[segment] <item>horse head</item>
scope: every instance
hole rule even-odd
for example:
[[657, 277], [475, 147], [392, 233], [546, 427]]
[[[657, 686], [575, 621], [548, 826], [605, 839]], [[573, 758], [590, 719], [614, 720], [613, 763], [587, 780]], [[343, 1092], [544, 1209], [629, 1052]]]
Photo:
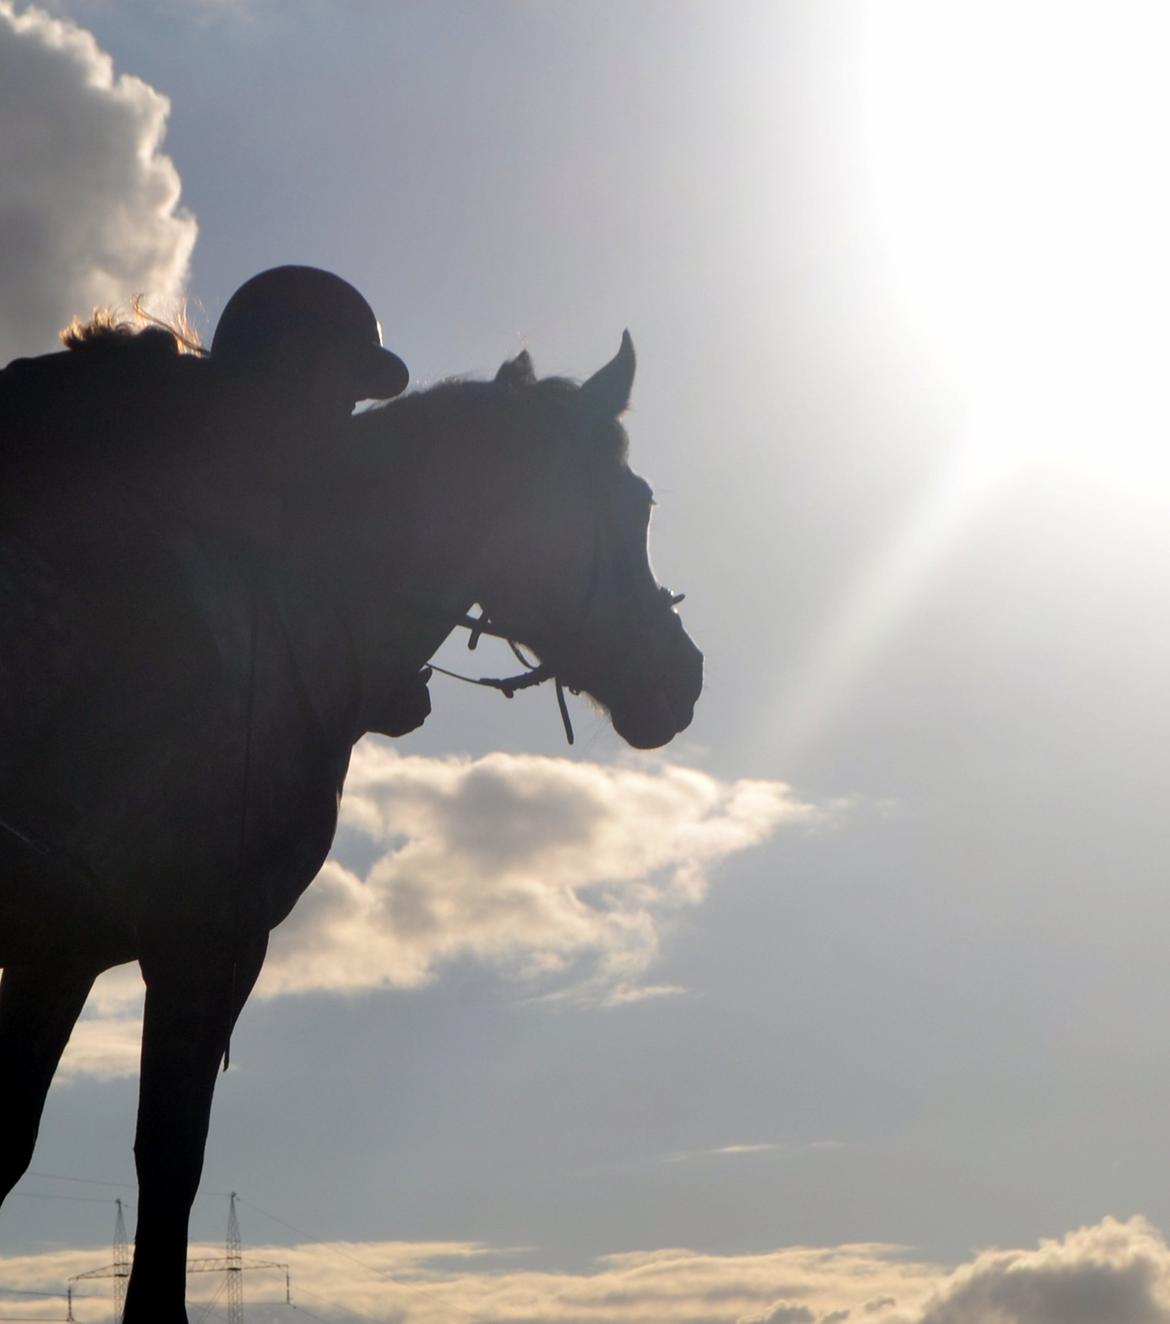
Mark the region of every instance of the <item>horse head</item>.
[[540, 441], [529, 454], [513, 508], [502, 518], [482, 558], [479, 601], [497, 629], [537, 654], [544, 668], [572, 691], [586, 693], [608, 711], [616, 732], [635, 748], [654, 748], [666, 743], [689, 724], [702, 686], [702, 654], [688, 636], [674, 607], [680, 598], [658, 583], [649, 562], [647, 539], [653, 499], [650, 485], [627, 466], [628, 440], [619, 420], [628, 405], [635, 369], [634, 349], [628, 331], [615, 358], [580, 386], [558, 379], [536, 380], [527, 351], [502, 365], [494, 385], [524, 401], [541, 420], [531, 431]]

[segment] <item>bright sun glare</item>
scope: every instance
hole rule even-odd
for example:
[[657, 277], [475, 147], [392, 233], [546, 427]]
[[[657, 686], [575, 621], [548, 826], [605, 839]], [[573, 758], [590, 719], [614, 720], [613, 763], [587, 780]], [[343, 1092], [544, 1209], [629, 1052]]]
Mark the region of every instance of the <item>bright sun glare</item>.
[[869, 7], [864, 55], [869, 165], [874, 206], [898, 290], [950, 376], [961, 379], [970, 407], [966, 426], [934, 488], [866, 562], [826, 628], [778, 700], [768, 738], [794, 759], [825, 729], [972, 521], [983, 500], [1027, 471], [1090, 482], [1114, 511], [1129, 511], [1135, 502], [1170, 507], [1170, 411], [1163, 383], [1170, 360], [1170, 187], [1163, 139], [1170, 116], [1170, 85], [1164, 74], [1170, 7], [1156, 0], [884, 0]]
[[866, 55], [872, 182], [900, 286], [968, 391], [972, 405], [966, 461], [972, 474], [1002, 478], [1022, 465], [1062, 466], [1141, 489], [1170, 480], [1165, 376], [1170, 348], [1170, 196], [1164, 139], [1170, 104], [1164, 64], [1170, 9], [1162, 3], [1009, 0], [956, 4], [894, 2], [871, 7]]

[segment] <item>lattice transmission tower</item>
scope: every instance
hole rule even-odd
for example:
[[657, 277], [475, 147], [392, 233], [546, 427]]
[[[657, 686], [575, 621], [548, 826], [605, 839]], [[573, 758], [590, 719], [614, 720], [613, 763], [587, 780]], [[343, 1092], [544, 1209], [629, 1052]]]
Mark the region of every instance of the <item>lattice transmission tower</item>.
[[242, 1243], [236, 1207], [237, 1195], [234, 1191], [230, 1193], [228, 1222], [224, 1257], [188, 1259], [187, 1272], [213, 1272], [226, 1274], [227, 1310], [229, 1324], [244, 1324], [243, 1273], [250, 1270], [277, 1269], [284, 1271], [286, 1284], [286, 1303], [291, 1301], [291, 1288], [288, 1263], [245, 1259], [242, 1254]]
[[127, 1283], [130, 1270], [130, 1257], [122, 1202], [120, 1198], [115, 1201], [116, 1215], [113, 1245], [113, 1264], [75, 1276], [70, 1279], [70, 1319], [72, 1319], [72, 1284], [82, 1280], [113, 1277], [113, 1303], [115, 1324], [121, 1324], [124, 1313]]
[[[244, 1258], [236, 1205], [237, 1195], [231, 1191], [225, 1250], [225, 1256], [188, 1259], [187, 1273], [209, 1272], [226, 1274], [227, 1316], [230, 1324], [244, 1324], [243, 1273], [250, 1270], [273, 1269], [284, 1270], [287, 1303], [291, 1303], [291, 1287], [289, 1266], [285, 1263]], [[114, 1324], [121, 1324], [125, 1308], [126, 1286], [130, 1270], [130, 1258], [121, 1199], [116, 1201], [117, 1211], [114, 1240], [114, 1261], [112, 1265], [78, 1275], [70, 1279], [70, 1284], [86, 1279], [113, 1278]]]

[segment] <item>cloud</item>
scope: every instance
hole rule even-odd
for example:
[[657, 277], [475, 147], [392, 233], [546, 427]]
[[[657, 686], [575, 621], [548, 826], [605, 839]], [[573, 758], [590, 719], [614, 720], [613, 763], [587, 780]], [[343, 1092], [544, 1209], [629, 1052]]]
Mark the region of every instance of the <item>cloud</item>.
[[[795, 1247], [757, 1254], [714, 1255], [683, 1248], [607, 1256], [580, 1273], [534, 1268], [516, 1263], [519, 1255], [476, 1243], [330, 1242], [265, 1247], [252, 1240], [259, 1213], [244, 1200], [240, 1207], [247, 1257], [290, 1265], [293, 1302], [320, 1318], [338, 1322], [356, 1316], [396, 1324], [443, 1324], [466, 1317], [487, 1324], [766, 1324], [820, 1324], [826, 1310], [848, 1310], [878, 1289], [911, 1301], [923, 1298], [940, 1276], [935, 1267], [904, 1261], [896, 1247], [865, 1245], [824, 1248]], [[21, 1257], [0, 1257], [0, 1280], [26, 1290], [54, 1290], [70, 1276], [108, 1261], [109, 1249], [85, 1252], [56, 1251]], [[267, 1280], [259, 1273], [248, 1276], [249, 1318], [268, 1319], [261, 1300], [283, 1295], [283, 1274]], [[192, 1256], [221, 1257], [222, 1246], [191, 1246]], [[219, 1283], [192, 1283], [192, 1305], [199, 1286], [210, 1297]], [[91, 1299], [77, 1300], [78, 1313], [93, 1314]], [[102, 1299], [108, 1285], [94, 1282], [87, 1290]]]
[[806, 1306], [781, 1301], [763, 1313], [742, 1317], [740, 1324], [816, 1324], [817, 1315]]
[[[1170, 1324], [1170, 1251], [1160, 1233], [1140, 1216], [1123, 1222], [1110, 1218], [1029, 1250], [990, 1250], [951, 1272], [911, 1258], [900, 1247], [878, 1244], [785, 1248], [763, 1253], [715, 1255], [684, 1248], [610, 1254], [580, 1273], [531, 1268], [517, 1262], [522, 1254], [471, 1242], [310, 1243], [291, 1246], [259, 1246], [250, 1238], [262, 1214], [245, 1199], [240, 1203], [249, 1257], [290, 1264], [293, 1298], [319, 1317], [339, 1320], [357, 1315], [389, 1324], [435, 1324], [466, 1316], [490, 1324], [793, 1324], [837, 1324], [860, 1319], [875, 1324]], [[108, 1261], [109, 1249], [90, 1251], [53, 1250], [39, 1255], [0, 1257], [0, 1282], [26, 1291], [55, 1290], [70, 1276]], [[258, 1275], [249, 1282], [249, 1314], [264, 1319], [260, 1297], [283, 1295], [283, 1278], [266, 1285]], [[222, 1247], [191, 1248], [194, 1255], [222, 1256]]]
[[[385, 987], [416, 988], [436, 978], [447, 961], [473, 959], [523, 984], [533, 997], [613, 1006], [678, 990], [646, 980], [670, 921], [705, 898], [711, 868], [728, 855], [757, 844], [783, 825], [816, 825], [826, 820], [826, 813], [797, 799], [783, 782], [745, 780], [726, 782], [692, 769], [659, 762], [613, 765], [498, 753], [477, 759], [404, 757], [384, 743], [365, 741], [356, 748], [342, 804], [342, 829], [336, 851], [285, 923], [276, 930], [256, 997], [318, 992], [354, 994]], [[100, 979], [62, 1061], [61, 1079], [135, 1075], [142, 987], [133, 966]]]
[[843, 1142], [829, 1140], [817, 1140], [809, 1142], [793, 1143], [789, 1142], [739, 1143], [707, 1149], [671, 1152], [660, 1157], [663, 1163], [678, 1163], [711, 1158], [754, 1156], [791, 1157], [799, 1154], [832, 1151], [844, 1148]]
[[135, 1077], [139, 1072], [141, 1037], [141, 1011], [137, 1014], [101, 1017], [88, 1017], [78, 1023], [55, 1077], [55, 1084], [72, 1083], [82, 1078], [105, 1080]]
[[1061, 1240], [1046, 1240], [1034, 1251], [989, 1251], [955, 1273], [912, 1324], [1170, 1324], [1170, 1253], [1161, 1234], [1141, 1217], [1124, 1222], [1108, 1218], [1098, 1225], [1077, 1230]]
[[676, 765], [615, 766], [522, 755], [494, 754], [479, 759], [403, 757], [384, 744], [367, 742], [356, 750], [342, 807], [343, 826], [373, 848], [373, 860], [359, 874], [333, 859], [285, 925], [277, 930], [259, 995], [315, 990], [358, 991], [385, 985], [415, 987], [432, 979], [445, 961], [471, 957], [533, 984], [545, 995], [614, 1003], [669, 990], [642, 982], [672, 916], [704, 899], [713, 863], [763, 840], [782, 823], [816, 823], [820, 811], [796, 799], [782, 782], [725, 781]]
[[0, 291], [0, 366], [12, 357], [55, 349], [57, 330], [77, 314], [87, 315], [94, 306], [123, 305], [140, 292], [162, 307], [181, 295], [197, 230], [194, 218], [179, 207], [180, 178], [171, 159], [159, 151], [169, 110], [169, 100], [137, 77], [114, 74], [112, 62], [88, 31], [33, 7], [18, 12], [10, 0], [0, 0]]
[[110, 970], [96, 982], [83, 1014], [74, 1030], [55, 1077], [55, 1084], [71, 1084], [83, 1079], [110, 1080], [137, 1076], [139, 1068], [144, 987], [136, 963]]

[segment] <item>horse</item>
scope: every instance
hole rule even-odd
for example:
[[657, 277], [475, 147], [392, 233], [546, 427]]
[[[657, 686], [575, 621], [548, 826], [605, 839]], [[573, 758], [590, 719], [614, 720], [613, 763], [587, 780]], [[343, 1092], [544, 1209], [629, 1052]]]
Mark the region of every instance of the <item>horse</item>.
[[[200, 1178], [215, 1082], [237, 1018], [261, 969], [270, 930], [286, 917], [329, 853], [352, 745], [366, 733], [405, 730], [400, 700], [443, 640], [460, 626], [508, 639], [533, 670], [492, 683], [507, 691], [544, 680], [590, 696], [632, 747], [657, 748], [687, 726], [702, 687], [702, 658], [647, 558], [652, 489], [629, 468], [623, 424], [636, 366], [628, 332], [616, 357], [583, 383], [535, 376], [527, 351], [506, 362], [492, 380], [451, 380], [353, 415], [285, 489], [272, 519], [231, 519], [218, 506], [249, 498], [171, 469], [144, 513], [140, 455], [90, 455], [79, 471], [50, 463], [36, 495], [36, 520], [0, 515], [0, 602], [9, 627], [0, 641], [0, 1068], [8, 1121], [0, 1142], [0, 1200], [27, 1169], [51, 1078], [97, 974], [119, 963], [138, 961], [146, 987], [135, 1153], [139, 1190], [137, 1231], [124, 1315], [126, 1324], [183, 1322], [188, 1218]], [[102, 516], [63, 556], [55, 540], [96, 500]], [[132, 336], [110, 358], [136, 352]]]

